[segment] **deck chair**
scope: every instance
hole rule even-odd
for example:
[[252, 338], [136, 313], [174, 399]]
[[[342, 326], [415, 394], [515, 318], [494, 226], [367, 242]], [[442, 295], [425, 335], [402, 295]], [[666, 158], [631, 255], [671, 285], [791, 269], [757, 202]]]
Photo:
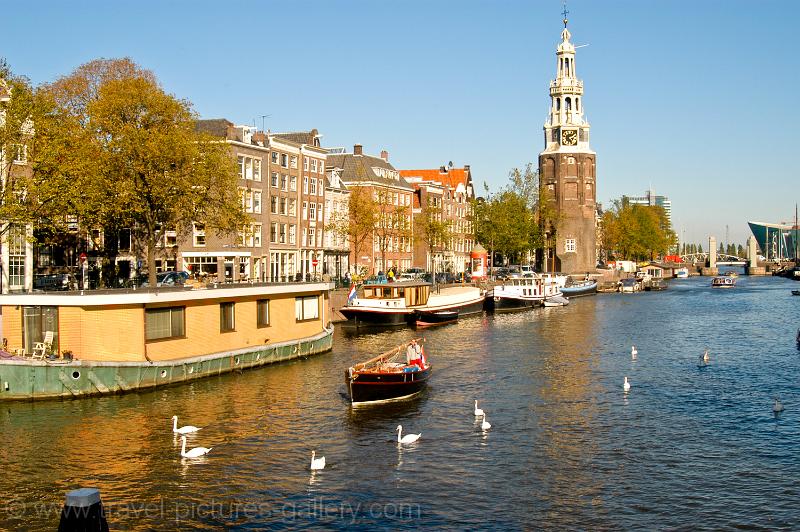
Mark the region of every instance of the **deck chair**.
[[54, 338], [54, 331], [46, 331], [44, 338], [42, 342], [36, 342], [32, 350], [32, 358], [44, 359], [52, 347], [53, 342]]

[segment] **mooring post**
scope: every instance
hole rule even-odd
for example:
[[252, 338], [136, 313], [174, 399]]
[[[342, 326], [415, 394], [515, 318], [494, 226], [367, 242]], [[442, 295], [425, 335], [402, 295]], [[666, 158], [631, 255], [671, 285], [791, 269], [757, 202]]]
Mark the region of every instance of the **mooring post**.
[[109, 530], [101, 500], [99, 490], [95, 488], [81, 488], [67, 493], [58, 528], [58, 532], [108, 532]]

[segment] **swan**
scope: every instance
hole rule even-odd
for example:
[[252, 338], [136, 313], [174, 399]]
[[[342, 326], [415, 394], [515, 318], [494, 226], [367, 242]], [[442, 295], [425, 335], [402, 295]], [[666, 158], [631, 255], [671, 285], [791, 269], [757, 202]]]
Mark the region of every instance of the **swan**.
[[776, 396], [775, 401], [773, 407], [773, 411], [776, 415], [777, 414], [783, 411], [784, 407], [778, 398]]
[[178, 428], [177, 423], [178, 419], [177, 416], [172, 416], [173, 424], [173, 433], [181, 434], [185, 434], [197, 432], [197, 431], [202, 430], [198, 427], [189, 425]]
[[631, 386], [628, 380], [628, 378], [626, 375], [624, 378], [623, 388], [624, 392], [629, 392]]
[[320, 470], [324, 469], [326, 464], [326, 460], [324, 456], [319, 458], [315, 458], [315, 451], [312, 451], [312, 454], [310, 468], [312, 470]]
[[481, 409], [477, 407], [477, 400], [475, 400], [474, 412], [474, 416], [479, 417], [484, 415], [484, 411]]
[[402, 436], [402, 426], [398, 424], [397, 428], [398, 436], [397, 442], [403, 444], [408, 444], [416, 442], [421, 436], [421, 434], [407, 434], [406, 436]]
[[486, 415], [484, 412], [483, 417], [483, 419], [481, 425], [481, 429], [484, 431], [488, 430], [491, 428], [491, 424], [490, 423], [486, 421]]
[[709, 353], [707, 348], [702, 355], [703, 362], [708, 363], [709, 361]]
[[638, 352], [638, 351], [635, 346], [636, 345], [632, 345], [631, 350], [631, 355], [633, 360], [635, 360], [637, 356]]
[[209, 453], [212, 448], [198, 447], [192, 448], [187, 453], [186, 448], [186, 436], [182, 434], [181, 438], [182, 442], [181, 452], [181, 456], [187, 458], [196, 458], [204, 455]]

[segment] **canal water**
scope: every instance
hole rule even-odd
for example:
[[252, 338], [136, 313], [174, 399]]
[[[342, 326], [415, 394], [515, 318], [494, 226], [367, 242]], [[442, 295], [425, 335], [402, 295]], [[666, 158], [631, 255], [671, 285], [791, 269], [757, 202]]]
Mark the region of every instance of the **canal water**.
[[[0, 529], [55, 530], [65, 492], [78, 487], [100, 487], [111, 530], [234, 530], [446, 527], [459, 528], [709, 529], [751, 527], [800, 528], [800, 355], [794, 338], [800, 325], [800, 299], [789, 292], [799, 284], [784, 279], [740, 277], [734, 290], [711, 290], [709, 277], [671, 281], [667, 291], [577, 298], [567, 307], [471, 318], [420, 333], [409, 329], [353, 335], [337, 329], [333, 353], [147, 393], [69, 401], [0, 404]], [[352, 409], [344, 397], [344, 368], [419, 334], [435, 369], [428, 390], [418, 399], [392, 406]], [[203, 427], [189, 444], [214, 448], [201, 460], [181, 460], [169, 418], [175, 413], [183, 423]], [[398, 448], [395, 429], [400, 423], [406, 433], [422, 433], [418, 443]], [[492, 429], [482, 433], [472, 412], [475, 398], [486, 412]], [[326, 457], [327, 468], [313, 474], [308, 470], [312, 450]], [[773, 416], [773, 397], [779, 397], [787, 409], [779, 416]], [[704, 349], [711, 355], [707, 368], [697, 367]], [[633, 385], [628, 395], [622, 392], [625, 375]], [[638, 348], [637, 360], [631, 360], [631, 344]]]

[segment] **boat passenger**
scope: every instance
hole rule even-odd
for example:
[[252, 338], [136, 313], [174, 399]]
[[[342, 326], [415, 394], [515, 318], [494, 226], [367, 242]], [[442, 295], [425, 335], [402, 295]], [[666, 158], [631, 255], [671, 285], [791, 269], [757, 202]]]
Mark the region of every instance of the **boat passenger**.
[[407, 365], [417, 365], [417, 360], [418, 354], [416, 341], [414, 339], [408, 344], [406, 353], [407, 357]]
[[426, 362], [425, 358], [424, 351], [421, 345], [415, 343], [415, 350], [417, 354], [417, 365], [423, 370], [426, 366]]

